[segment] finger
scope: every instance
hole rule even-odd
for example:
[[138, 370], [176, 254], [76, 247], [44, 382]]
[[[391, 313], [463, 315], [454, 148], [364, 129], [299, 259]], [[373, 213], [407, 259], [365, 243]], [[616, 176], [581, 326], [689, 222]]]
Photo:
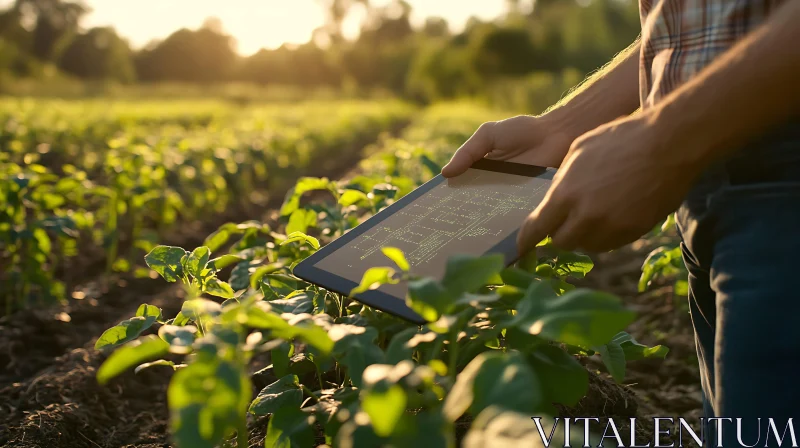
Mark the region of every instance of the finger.
[[475, 162], [487, 155], [493, 148], [493, 142], [492, 129], [495, 123], [492, 122], [482, 124], [478, 129], [455, 153], [449, 162], [442, 169], [442, 175], [449, 178], [462, 174]]
[[556, 231], [568, 217], [569, 211], [569, 207], [560, 201], [546, 198], [536, 210], [529, 215], [521, 227], [517, 240], [518, 252], [522, 255], [535, 248], [537, 244]]
[[605, 252], [613, 250], [635, 241], [641, 236], [641, 232], [632, 231], [629, 229], [618, 229], [616, 230], [607, 230], [596, 234], [593, 232], [585, 237], [585, 247], [581, 248], [594, 252]]
[[587, 238], [590, 234], [589, 230], [593, 227], [578, 213], [574, 212], [569, 214], [560, 227], [550, 234], [551, 239], [554, 246], [562, 250], [571, 251], [581, 248], [585, 248], [586, 244], [591, 244], [594, 242], [587, 242]]

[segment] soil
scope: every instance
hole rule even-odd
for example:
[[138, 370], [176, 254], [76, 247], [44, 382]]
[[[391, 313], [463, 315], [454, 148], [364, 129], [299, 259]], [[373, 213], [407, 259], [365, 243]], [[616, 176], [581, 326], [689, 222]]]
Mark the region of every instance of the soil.
[[[648, 292], [638, 293], [637, 288], [642, 263], [650, 251], [659, 245], [653, 241], [642, 240], [614, 252], [595, 256], [595, 270], [587, 276], [587, 286], [613, 293], [621, 297], [628, 307], [637, 312], [637, 319], [627, 330], [641, 343], [651, 346], [662, 344], [670, 349], [665, 360], [645, 360], [628, 363], [624, 385], [634, 393], [639, 404], [639, 416], [649, 418], [657, 416], [666, 417], [683, 417], [694, 423], [702, 416], [702, 407], [700, 381], [694, 338], [687, 298], [674, 294], [673, 285], [674, 279], [668, 279], [652, 286]], [[675, 237], [664, 237], [660, 243]]]
[[[81, 300], [71, 300], [64, 306], [42, 310], [24, 311], [0, 320], [0, 446], [25, 448], [54, 447], [169, 447], [168, 412], [165, 399], [170, 367], [155, 367], [136, 374], [129, 371], [102, 387], [96, 383], [95, 371], [107, 356], [93, 349], [97, 338], [105, 329], [133, 315], [139, 304], [148, 303], [161, 307], [165, 313], [174, 315], [180, 307], [182, 290], [162, 280], [119, 278], [111, 285], [104, 281], [84, 281], [76, 291]], [[574, 409], [563, 409], [564, 416], [601, 416], [622, 418], [683, 417], [697, 421], [701, 409], [699, 381], [691, 325], [685, 300], [675, 296], [669, 282], [655, 285], [651, 291], [640, 294], [636, 290], [642, 262], [655, 243], [642, 240], [619, 250], [594, 256], [596, 267], [583, 284], [619, 295], [640, 317], [628, 330], [641, 342], [650, 345], [663, 344], [671, 348], [666, 360], [642, 361], [628, 364], [626, 383], [618, 385], [611, 380], [601, 365], [590, 362], [590, 392]], [[195, 223], [174, 237], [172, 244], [195, 247], [214, 227]], [[266, 423], [263, 419], [251, 422], [250, 446], [262, 446]], [[350, 157], [330, 173], [340, 175], [356, 164]], [[652, 434], [652, 427], [643, 425], [637, 428], [638, 439], [647, 440]], [[237, 216], [225, 216], [225, 220], [236, 220]], [[237, 219], [253, 219], [252, 214]]]
[[[0, 447], [169, 447], [168, 418], [165, 394], [170, 375], [168, 367], [156, 367], [136, 374], [129, 372], [115, 379], [106, 388], [97, 384], [94, 373], [106, 356], [93, 349], [94, 342], [104, 329], [133, 314], [138, 304], [146, 302], [161, 307], [168, 314], [179, 310], [181, 290], [159, 280], [141, 279], [115, 285], [103, 295], [92, 294], [92, 284], [87, 285], [85, 299], [71, 301], [66, 307], [50, 310], [26, 311], [0, 323], [0, 405]], [[700, 388], [689, 316], [682, 299], [674, 297], [670, 284], [658, 285], [649, 292], [638, 294], [636, 290], [641, 264], [653, 244], [641, 241], [614, 252], [595, 256], [596, 266], [585, 283], [589, 286], [619, 294], [640, 317], [628, 330], [642, 343], [668, 345], [670, 352], [665, 361], [640, 361], [629, 364], [627, 379], [622, 387], [612, 382], [599, 365], [590, 364], [591, 380], [590, 393], [575, 409], [564, 409], [564, 416], [604, 416], [625, 419], [632, 417], [648, 419], [655, 416], [679, 416], [694, 420], [700, 416]], [[252, 423], [251, 446], [263, 446], [265, 421]], [[646, 425], [637, 426], [637, 437], [645, 441], [653, 431]]]

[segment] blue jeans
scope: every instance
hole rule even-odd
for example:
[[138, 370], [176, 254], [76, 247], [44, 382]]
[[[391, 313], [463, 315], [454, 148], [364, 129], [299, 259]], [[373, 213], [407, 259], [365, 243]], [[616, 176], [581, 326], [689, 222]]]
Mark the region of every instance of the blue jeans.
[[[785, 128], [760, 141], [745, 147], [733, 157], [709, 169], [695, 185], [676, 215], [685, 264], [689, 272], [689, 301], [699, 361], [706, 418], [717, 417], [733, 418], [732, 422], [723, 422], [723, 446], [742, 446], [737, 439], [736, 418], [742, 418], [741, 443], [765, 447], [768, 418], [773, 418], [780, 435], [789, 418], [794, 418], [797, 438], [800, 443], [800, 292], [800, 126], [794, 125]], [[717, 430], [714, 424], [706, 427], [707, 446], [718, 446], [713, 435]], [[770, 430], [769, 446], [779, 446]], [[792, 446], [788, 431], [782, 446]]]

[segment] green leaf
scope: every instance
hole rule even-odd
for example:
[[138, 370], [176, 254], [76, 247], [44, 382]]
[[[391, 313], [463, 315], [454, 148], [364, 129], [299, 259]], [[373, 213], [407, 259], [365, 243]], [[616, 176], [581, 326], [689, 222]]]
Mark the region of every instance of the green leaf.
[[314, 210], [298, 209], [292, 213], [286, 226], [286, 233], [291, 234], [295, 232], [305, 233], [309, 227], [317, 227], [317, 214]]
[[195, 249], [189, 256], [186, 264], [188, 272], [195, 277], [201, 277], [201, 273], [207, 266], [209, 261], [211, 250], [207, 247], [203, 246]]
[[571, 290], [560, 297], [553, 297], [542, 282], [533, 282], [525, 297], [520, 301], [516, 317], [508, 324], [534, 335], [538, 335], [547, 339], [572, 345], [592, 347], [606, 344], [620, 331], [633, 321], [634, 313], [624, 308], [619, 298], [610, 294], [584, 289]]
[[236, 363], [225, 361], [215, 357], [197, 359], [174, 374], [168, 388], [167, 396], [170, 413], [170, 427], [176, 446], [198, 448], [211, 448], [222, 445], [223, 440], [236, 430], [239, 422], [245, 421], [248, 404], [252, 396], [251, 384], [246, 371]]
[[531, 284], [533, 282], [539, 278], [537, 276], [524, 270], [514, 267], [505, 268], [501, 273], [501, 279], [505, 285], [512, 286], [522, 289], [527, 289]]
[[109, 380], [120, 374], [126, 370], [143, 362], [164, 355], [168, 353], [168, 344], [155, 335], [148, 335], [117, 350], [101, 365], [97, 372], [97, 380], [102, 385], [106, 384]]
[[[507, 410], [499, 406], [493, 406], [486, 409], [476, 416], [463, 440], [463, 448], [527, 447], [536, 448], [559, 447], [603, 446], [597, 436], [590, 434], [589, 441], [584, 441], [584, 426], [576, 422], [571, 422], [567, 434], [570, 440], [565, 441], [564, 418], [556, 421], [550, 417], [543, 417], [539, 420], [542, 432], [540, 433], [531, 415]], [[603, 439], [608, 447], [608, 440]], [[556, 431], [550, 431], [556, 426]]]
[[270, 351], [270, 357], [273, 364], [273, 368], [274, 374], [278, 377], [285, 377], [289, 372], [289, 361], [294, 353], [294, 344], [287, 342], [282, 342], [279, 346]]
[[[382, 197], [392, 199], [396, 197], [398, 192], [398, 187], [394, 185], [387, 183], [380, 183], [375, 185], [374, 185], [371, 192], [378, 197]], [[400, 181], [400, 177], [394, 177], [392, 182], [396, 182]]]
[[229, 286], [235, 291], [247, 288], [251, 283], [251, 268], [258, 264], [259, 262], [252, 260], [246, 260], [237, 264], [231, 271], [228, 281]]
[[338, 203], [343, 207], [348, 207], [355, 204], [368, 201], [368, 196], [363, 192], [358, 190], [346, 189], [342, 194], [339, 199]]
[[456, 255], [452, 256], [448, 259], [442, 284], [452, 297], [458, 297], [467, 292], [473, 292], [490, 282], [495, 282], [499, 283], [501, 281], [499, 275], [505, 265], [504, 255], [500, 254], [492, 254], [480, 257], [476, 257], [465, 255]]
[[203, 299], [194, 299], [183, 302], [180, 314], [184, 315], [187, 318], [196, 322], [202, 318], [208, 316], [213, 317], [218, 316], [221, 312], [221, 305], [211, 300]]
[[[500, 347], [500, 342], [499, 337], [501, 330], [497, 328], [493, 328], [479, 333], [473, 338], [460, 341], [460, 351], [459, 349], [456, 365], [456, 370], [459, 371], [481, 353], [491, 351]], [[533, 348], [524, 347], [529, 350]]]
[[[295, 338], [299, 338], [319, 351], [321, 355], [325, 356], [333, 350], [334, 346], [334, 341], [330, 338], [325, 330], [315, 324], [309, 319], [288, 322], [279, 316], [273, 313], [265, 311], [257, 307], [253, 307], [247, 311], [245, 322], [250, 327], [270, 330], [274, 337], [289, 341]], [[302, 318], [305, 316], [294, 316], [293, 319]]]
[[278, 271], [284, 267], [284, 263], [276, 262], [272, 263], [258, 267], [250, 276], [250, 286], [255, 289], [257, 289], [259, 284], [264, 276]]
[[277, 381], [265, 387], [252, 402], [249, 408], [249, 412], [258, 416], [266, 415], [275, 413], [280, 409], [284, 407], [290, 407], [299, 408], [302, 403], [303, 395], [299, 382], [299, 378], [295, 375], [288, 375], [281, 378]]
[[385, 284], [396, 284], [400, 281], [395, 278], [395, 270], [388, 267], [374, 267], [368, 269], [364, 274], [359, 285], [351, 290], [349, 295], [350, 297], [367, 291], [376, 289]]
[[590, 257], [586, 255], [569, 252], [561, 251], [557, 258], [556, 267], [562, 275], [568, 275], [575, 278], [583, 278], [591, 271], [594, 266], [594, 264]]
[[162, 313], [161, 309], [155, 306], [147, 304], [141, 304], [138, 308], [136, 312], [135, 316], [148, 318], [149, 317], [153, 317], [157, 321], [162, 318]]
[[429, 170], [430, 174], [435, 176], [441, 172], [441, 167], [435, 162], [426, 154], [422, 153], [419, 157], [421, 163]]
[[269, 300], [285, 297], [296, 291], [303, 289], [302, 283], [297, 281], [295, 278], [282, 274], [267, 274], [262, 277], [262, 283], [261, 288], [266, 299]]
[[665, 220], [662, 224], [659, 231], [663, 233], [675, 227], [676, 225], [676, 216], [673, 212], [667, 216]]
[[299, 179], [293, 188], [288, 192], [286, 196], [280, 212], [281, 216], [288, 216], [298, 209], [302, 195], [309, 191], [320, 190], [328, 190], [335, 194], [337, 189], [336, 184], [325, 178], [304, 177]]
[[289, 366], [289, 373], [303, 377], [301, 376], [317, 371], [317, 366], [315, 363], [315, 357], [313, 353], [307, 352], [309, 353], [297, 353], [290, 359]]
[[188, 253], [180, 247], [164, 246], [158, 246], [145, 256], [145, 261], [148, 266], [162, 276], [167, 282], [174, 282], [184, 276], [181, 260]]
[[402, 386], [396, 384], [390, 387], [385, 391], [371, 390], [367, 392], [361, 403], [362, 409], [369, 415], [371, 423], [377, 436], [385, 437], [390, 436], [394, 431], [398, 423], [405, 412], [408, 397]]
[[330, 338], [335, 341], [333, 352], [340, 364], [346, 367], [352, 381], [356, 387], [361, 387], [362, 375], [367, 366], [384, 362], [384, 352], [374, 343], [378, 336], [378, 331], [373, 327], [368, 328], [338, 324], [331, 327], [329, 331]]
[[624, 351], [619, 344], [613, 342], [601, 346], [593, 347], [593, 349], [600, 355], [603, 362], [609, 372], [616, 382], [620, 383], [624, 380], [625, 376], [626, 363]]
[[410, 270], [410, 265], [402, 251], [400, 249], [393, 247], [383, 247], [381, 250], [383, 254], [395, 263], [402, 271], [406, 272]]
[[496, 292], [492, 292], [488, 294], [478, 294], [464, 293], [461, 297], [454, 301], [454, 305], [469, 305], [475, 307], [481, 306], [482, 304], [486, 304], [496, 302], [501, 299], [500, 294]]
[[173, 361], [162, 359], [154, 361], [141, 364], [134, 369], [134, 373], [138, 373], [143, 370], [146, 369], [157, 366], [171, 366], [173, 371], [178, 369], [180, 365], [176, 365]]
[[302, 448], [315, 446], [314, 439], [313, 416], [303, 412], [297, 407], [290, 407], [288, 406], [281, 409], [270, 418], [264, 443], [264, 447], [283, 448]]
[[684, 298], [688, 296], [689, 292], [689, 285], [687, 280], [683, 279], [679, 279], [675, 281], [673, 291], [674, 295], [680, 297]]
[[50, 238], [45, 230], [41, 228], [33, 229], [33, 235], [38, 244], [39, 251], [46, 254], [50, 253], [52, 248], [52, 244]]
[[203, 246], [208, 247], [211, 252], [214, 252], [224, 245], [232, 235], [241, 233], [236, 224], [234, 223], [226, 223], [221, 226], [204, 240]]
[[306, 293], [300, 293], [294, 297], [287, 299], [277, 299], [269, 302], [274, 311], [281, 313], [299, 314], [306, 313], [310, 313], [313, 309], [313, 305], [312, 298]]
[[443, 412], [452, 423], [468, 410], [474, 415], [491, 406], [495, 406], [532, 416], [542, 402], [543, 392], [538, 378], [519, 352], [484, 352], [471, 361], [457, 377], [456, 382], [444, 402]]
[[586, 370], [575, 358], [558, 347], [550, 345], [541, 345], [533, 353], [528, 356], [531, 365], [541, 380], [542, 388], [549, 402], [563, 404], [569, 406], [575, 406], [586, 394], [588, 390], [588, 374]]
[[121, 322], [115, 326], [103, 332], [95, 344], [95, 349], [99, 349], [116, 347], [137, 338], [142, 332], [150, 327], [156, 320], [155, 316], [150, 315], [148, 316], [136, 316]]
[[411, 358], [414, 349], [409, 345], [409, 341], [420, 331], [416, 326], [411, 328], [408, 328], [396, 334], [392, 337], [386, 350], [386, 362], [393, 365], [407, 359]]
[[432, 278], [422, 278], [424, 279], [413, 280], [409, 282], [409, 288], [406, 300], [407, 305], [424, 319], [429, 322], [436, 322], [442, 314], [446, 314], [453, 306], [453, 301], [449, 292], [445, 288]]
[[[343, 424], [336, 434], [335, 443], [332, 445], [341, 448], [381, 447], [387, 446], [387, 440], [376, 435], [371, 425], [366, 422], [357, 422], [351, 419]], [[341, 411], [338, 415], [342, 415]]]
[[224, 269], [232, 264], [237, 263], [244, 260], [239, 255], [227, 254], [210, 260], [208, 265], [214, 272]]
[[234, 298], [235, 293], [229, 284], [214, 277], [207, 279], [203, 291], [211, 295], [227, 299]]
[[172, 321], [171, 324], [177, 326], [183, 326], [187, 325], [190, 321], [188, 317], [181, 312], [180, 311]]
[[295, 242], [299, 242], [302, 244], [307, 244], [315, 250], [319, 250], [320, 246], [319, 240], [306, 234], [301, 232], [293, 232], [288, 235], [286, 240], [281, 243], [281, 246]]
[[164, 325], [159, 329], [158, 333], [161, 338], [170, 345], [170, 352], [178, 354], [186, 354], [190, 352], [196, 337], [197, 328], [191, 325], [180, 326], [170, 325]]
[[683, 259], [680, 246], [669, 248], [662, 246], [652, 251], [645, 260], [642, 267], [642, 273], [638, 285], [639, 292], [644, 292], [651, 283], [660, 275], [664, 275], [669, 274], [675, 271], [674, 264]]
[[[417, 413], [413, 416], [406, 414], [398, 425], [394, 435], [391, 438], [392, 442], [392, 446], [403, 447], [427, 448], [450, 447], [456, 447], [455, 432], [451, 423], [446, 420], [440, 411], [436, 410], [428, 410]], [[371, 446], [365, 444], [360, 446]]]
[[612, 340], [609, 344], [619, 344], [622, 349], [623, 349], [626, 361], [633, 361], [650, 358], [660, 359], [664, 359], [669, 352], [669, 348], [661, 345], [650, 347], [639, 343], [629, 334], [625, 332], [619, 332]]

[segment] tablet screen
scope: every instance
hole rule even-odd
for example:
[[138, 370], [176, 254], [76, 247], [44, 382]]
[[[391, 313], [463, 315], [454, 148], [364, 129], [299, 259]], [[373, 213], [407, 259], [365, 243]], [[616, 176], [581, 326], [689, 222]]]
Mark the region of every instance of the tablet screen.
[[[358, 284], [367, 268], [394, 265], [383, 253], [380, 248], [389, 246], [401, 249], [409, 262], [412, 274], [442, 279], [448, 257], [457, 254], [483, 255], [518, 229], [528, 214], [541, 202], [551, 183], [552, 173], [534, 177], [470, 168], [465, 174], [449, 179], [444, 179], [437, 185], [316, 263], [315, 267], [352, 281]], [[379, 290], [401, 299], [406, 297], [407, 285], [403, 282], [393, 285], [382, 285]]]

